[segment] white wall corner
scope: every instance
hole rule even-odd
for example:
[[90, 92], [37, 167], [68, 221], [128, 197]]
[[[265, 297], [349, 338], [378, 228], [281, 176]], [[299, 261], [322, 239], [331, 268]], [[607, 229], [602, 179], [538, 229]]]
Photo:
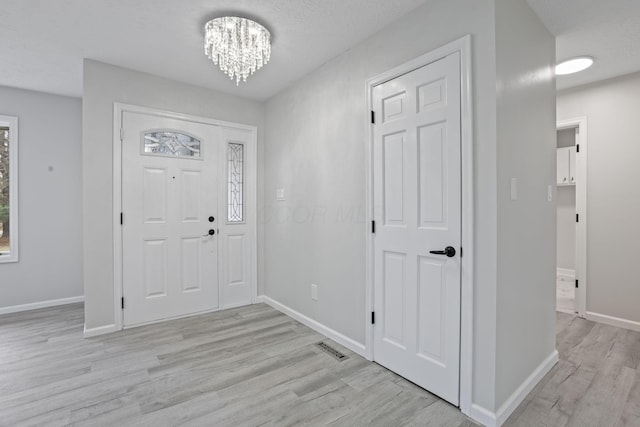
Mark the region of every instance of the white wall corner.
[[77, 297], [72, 297], [38, 302], [26, 304], [4, 307], [0, 307], [0, 315], [33, 310], [64, 305], [84, 302], [84, 296], [75, 296]]
[[85, 323], [83, 334], [83, 338], [89, 338], [101, 335], [104, 335], [122, 330], [114, 324], [107, 325], [94, 328], [87, 328]]
[[476, 404], [472, 404], [471, 407], [470, 413], [468, 414], [470, 418], [484, 426], [489, 427], [497, 427], [497, 420], [496, 415], [493, 411], [488, 410], [481, 406]]
[[366, 358], [366, 347], [362, 344], [314, 320], [280, 303], [265, 295], [261, 295], [256, 298], [256, 300], [267, 304], [273, 308], [305, 325], [319, 333], [331, 339], [337, 343]]
[[525, 399], [528, 395], [542, 379], [555, 365], [559, 359], [559, 354], [555, 349], [525, 380], [509, 397], [495, 413], [477, 404], [472, 404], [469, 415], [474, 421], [478, 422], [487, 427], [499, 427], [503, 425], [509, 417]]

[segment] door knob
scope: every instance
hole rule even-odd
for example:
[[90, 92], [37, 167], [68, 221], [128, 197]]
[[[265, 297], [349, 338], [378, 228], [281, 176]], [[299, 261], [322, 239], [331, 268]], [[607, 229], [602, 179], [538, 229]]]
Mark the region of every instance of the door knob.
[[203, 236], [204, 237], [213, 236], [215, 234], [215, 230], [213, 229], [211, 229], [207, 232], [209, 233]]
[[441, 255], [445, 255], [448, 257], [454, 257], [456, 253], [456, 249], [451, 246], [447, 246], [444, 250], [440, 251], [434, 250], [436, 251], [430, 251], [431, 254]]
[[215, 220], [216, 219], [212, 216], [211, 215], [208, 219], [209, 222], [214, 222]]

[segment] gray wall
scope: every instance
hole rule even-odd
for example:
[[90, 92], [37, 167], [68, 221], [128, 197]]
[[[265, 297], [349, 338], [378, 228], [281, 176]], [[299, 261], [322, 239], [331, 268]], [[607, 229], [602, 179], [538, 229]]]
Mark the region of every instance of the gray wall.
[[[366, 117], [365, 84], [367, 79], [467, 34], [473, 37], [474, 132], [475, 144], [476, 237], [475, 320], [474, 400], [487, 408], [493, 408], [495, 372], [496, 191], [494, 18], [493, 1], [435, 0], [415, 10], [367, 40], [331, 61], [268, 101], [265, 164], [265, 208], [267, 212], [265, 234], [265, 294], [295, 310], [361, 343], [365, 341], [365, 239], [368, 228], [364, 225], [366, 185], [365, 177], [365, 122]], [[319, 301], [310, 299], [310, 283], [316, 283], [319, 288]], [[285, 188], [286, 202], [275, 202], [277, 188]]]
[[[555, 40], [525, 1], [496, 0], [496, 9], [498, 161], [498, 252], [496, 410], [500, 407], [537, 367], [555, 351], [556, 206], [555, 202], [547, 202], [548, 185], [555, 187], [556, 177], [556, 127], [555, 106], [556, 98], [553, 68], [555, 61]], [[510, 195], [511, 178], [518, 179], [518, 200], [512, 201]]]
[[564, 120], [586, 115], [588, 121], [587, 210], [588, 218], [587, 229], [587, 311], [614, 317], [640, 322], [640, 265], [637, 258], [640, 253], [640, 184], [640, 169], [637, 164], [640, 157], [640, 146], [637, 125], [640, 108], [640, 73], [638, 73], [566, 91], [560, 92], [558, 98], [558, 120]]
[[82, 296], [82, 190], [81, 100], [77, 99], [12, 88], [0, 87], [0, 114], [17, 116], [19, 120], [19, 225], [20, 259], [18, 263], [0, 264], [0, 308], [66, 298]]
[[[116, 101], [258, 125], [260, 137], [266, 128], [263, 157], [259, 140], [259, 164], [263, 164], [264, 187], [257, 190], [264, 195], [263, 219], [259, 226], [260, 275], [265, 295], [363, 344], [365, 329], [365, 169], [365, 80], [464, 35], [472, 34], [473, 58], [475, 235], [473, 403], [493, 412], [554, 348], [555, 204], [546, 202], [546, 186], [555, 182], [555, 141], [554, 86], [550, 72], [554, 54], [554, 41], [523, 1], [498, 0], [501, 11], [494, 10], [495, 0], [433, 0], [316, 70], [262, 105], [160, 78], [91, 61], [85, 61], [84, 102], [84, 229], [98, 232], [85, 237], [85, 276], [87, 328], [113, 324], [111, 200], [112, 108]], [[514, 204], [505, 199], [511, 175], [521, 178], [521, 200]], [[319, 285], [319, 302], [310, 299], [310, 283]], [[277, 188], [284, 188], [286, 201], [276, 202], [275, 197]], [[511, 252], [508, 259], [498, 260], [498, 248]], [[498, 83], [496, 94], [496, 50], [500, 51]], [[496, 19], [501, 33], [496, 37]]]
[[[114, 323], [113, 288], [113, 245], [112, 218], [113, 214], [112, 191], [113, 171], [112, 167], [113, 149], [113, 103], [118, 102], [258, 126], [258, 165], [262, 164], [263, 147], [262, 140], [264, 125], [264, 108], [259, 103], [174, 81], [90, 60], [84, 61], [83, 117], [83, 167], [84, 247], [85, 325], [87, 329], [110, 326]], [[262, 170], [258, 169], [258, 179], [261, 183]], [[260, 234], [258, 241], [259, 249], [262, 242]], [[259, 185], [258, 194], [263, 192]]]

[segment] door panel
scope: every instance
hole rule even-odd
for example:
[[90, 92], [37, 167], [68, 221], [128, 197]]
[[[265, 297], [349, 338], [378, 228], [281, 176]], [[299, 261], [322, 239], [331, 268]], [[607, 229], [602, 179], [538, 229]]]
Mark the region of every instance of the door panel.
[[[123, 245], [123, 294], [125, 299], [124, 326], [130, 326], [219, 308], [218, 263], [218, 224], [208, 222], [209, 215], [218, 218], [218, 152], [221, 137], [219, 127], [147, 114], [124, 112], [123, 117], [124, 138], [122, 144], [122, 185], [124, 223], [122, 227]], [[208, 235], [211, 228], [216, 234]]]
[[403, 116], [404, 110], [405, 93], [403, 92], [396, 94], [388, 97], [382, 101], [383, 113], [383, 119], [385, 123], [395, 119], [399, 119]]
[[201, 182], [201, 172], [194, 170], [181, 170], [181, 188], [180, 192], [181, 202], [181, 222], [198, 222], [203, 214], [201, 210], [202, 199], [201, 198], [202, 193]]
[[165, 223], [167, 218], [167, 190], [166, 186], [167, 180], [167, 170], [163, 168], [152, 168], [146, 167], [143, 169], [144, 179], [143, 190], [142, 192], [144, 200], [144, 223]]
[[384, 252], [384, 294], [383, 298], [384, 306], [384, 325], [383, 339], [387, 342], [405, 350], [406, 325], [403, 314], [406, 310], [406, 254], [391, 252]]
[[442, 107], [446, 102], [446, 85], [447, 79], [439, 79], [439, 80], [422, 85], [417, 88], [418, 94], [418, 112], [422, 112], [427, 109]]
[[144, 273], [143, 277], [145, 292], [145, 298], [150, 298], [167, 295], [167, 275], [166, 268], [168, 259], [167, 239], [161, 239], [159, 240], [146, 240], [143, 242], [144, 246]]
[[446, 177], [444, 173], [446, 158], [446, 134], [445, 123], [439, 123], [421, 127], [418, 132], [419, 137], [418, 141], [419, 163], [418, 167], [420, 175], [419, 181], [420, 193], [420, 226], [425, 227], [432, 227], [436, 225], [444, 225], [446, 202]]
[[182, 288], [183, 292], [196, 291], [201, 289], [201, 266], [200, 268], [201, 240], [202, 240], [200, 236], [195, 236], [197, 237], [182, 238], [182, 251], [181, 249], [182, 259], [181, 269], [182, 275]]
[[244, 245], [245, 235], [231, 235], [228, 237], [229, 259], [228, 280], [230, 285], [235, 285], [244, 283], [246, 281], [245, 274], [245, 269], [243, 265], [244, 257]]
[[[377, 321], [374, 327], [374, 357], [376, 361], [456, 405], [459, 399], [460, 293], [461, 191], [460, 74], [460, 57], [457, 53], [375, 87], [373, 93], [374, 108], [383, 119], [374, 125], [374, 218], [378, 224], [374, 238], [374, 302]], [[449, 245], [458, 252], [452, 257], [430, 253], [435, 250], [441, 251]]]
[[444, 335], [442, 330], [443, 322], [442, 316], [446, 284], [443, 261], [435, 260], [425, 257], [419, 257], [418, 296], [417, 300], [418, 304], [418, 355], [438, 363], [442, 363], [442, 352]]
[[404, 132], [385, 136], [383, 141], [384, 149], [384, 196], [385, 224], [390, 225], [404, 225], [404, 192], [405, 176], [406, 153], [405, 136]]

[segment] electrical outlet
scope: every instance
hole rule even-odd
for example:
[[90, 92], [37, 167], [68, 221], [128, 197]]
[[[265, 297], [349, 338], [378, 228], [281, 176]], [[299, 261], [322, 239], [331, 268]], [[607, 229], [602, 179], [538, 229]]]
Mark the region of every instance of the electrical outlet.
[[315, 284], [311, 284], [311, 296], [312, 300], [317, 301], [318, 299], [318, 286]]

